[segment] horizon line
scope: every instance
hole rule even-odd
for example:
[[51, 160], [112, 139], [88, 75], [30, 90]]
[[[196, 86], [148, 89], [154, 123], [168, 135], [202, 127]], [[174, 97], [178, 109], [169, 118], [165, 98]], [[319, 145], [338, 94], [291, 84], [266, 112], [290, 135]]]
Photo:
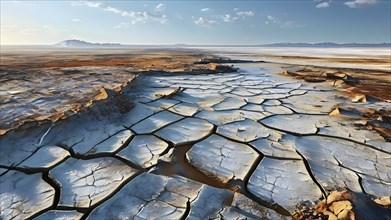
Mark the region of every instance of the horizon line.
[[[351, 44], [356, 45], [380, 45], [384, 44], [387, 45], [391, 45], [391, 42], [371, 43], [358, 43], [354, 42], [346, 43], [324, 42], [313, 43], [297, 42], [287, 42], [269, 43], [247, 44], [204, 44], [200, 43], [200, 44], [177, 43], [139, 43], [141, 44], [135, 43], [97, 43], [85, 42], [92, 45], [91, 46], [92, 48], [94, 43], [97, 46], [105, 46], [105, 45], [114, 47], [127, 46], [176, 46], [180, 45], [191, 46], [263, 46], [268, 45], [291, 44], [301, 44], [314, 45], [323, 44], [346, 45]], [[0, 46], [49, 46], [54, 47], [59, 43], [53, 44], [1, 44], [0, 42]], [[60, 48], [62, 47], [58, 46], [56, 47]]]

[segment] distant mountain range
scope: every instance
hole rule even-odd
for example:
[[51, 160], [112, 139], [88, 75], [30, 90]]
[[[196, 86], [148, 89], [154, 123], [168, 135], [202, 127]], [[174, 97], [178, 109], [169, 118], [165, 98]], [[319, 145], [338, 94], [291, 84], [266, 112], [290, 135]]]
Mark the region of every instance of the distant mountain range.
[[70, 48], [104, 48], [109, 47], [107, 48], [114, 47], [120, 47], [125, 46], [118, 43], [92, 43], [80, 40], [74, 39], [70, 40], [68, 40], [62, 41], [54, 45], [55, 47]]
[[66, 40], [53, 45], [54, 47], [67, 48], [115, 48], [138, 47], [142, 46], [149, 47], [161, 47], [170, 48], [193, 47], [322, 47], [327, 48], [332, 47], [330, 48], [337, 47], [391, 47], [390, 43], [371, 44], [351, 43], [343, 44], [331, 43], [333, 42], [316, 43], [312, 44], [308, 43], [278, 43], [270, 44], [248, 45], [197, 45], [183, 44], [161, 45], [131, 45], [115, 43], [93, 43], [75, 39], [70, 40]]

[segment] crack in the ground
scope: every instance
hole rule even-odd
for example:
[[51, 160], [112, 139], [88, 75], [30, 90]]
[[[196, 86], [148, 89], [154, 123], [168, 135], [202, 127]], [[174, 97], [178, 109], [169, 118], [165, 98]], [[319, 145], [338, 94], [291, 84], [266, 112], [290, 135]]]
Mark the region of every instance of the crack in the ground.
[[344, 137], [331, 135], [323, 134], [316, 134], [316, 135], [324, 137], [333, 138], [342, 140], [347, 141], [361, 145], [363, 145], [372, 149], [376, 151], [378, 151], [386, 154], [391, 155], [391, 153], [382, 149], [380, 149], [366, 143], [361, 142], [356, 140]]
[[301, 154], [297, 149], [296, 151], [298, 155], [300, 155], [308, 173], [312, 180], [318, 187], [321, 191], [324, 198], [327, 198], [327, 191], [318, 181], [312, 171], [309, 163], [305, 157], [305, 156]]
[[81, 219], [81, 220], [85, 220], [88, 216], [96, 207], [100, 206], [100, 205], [108, 200], [118, 193], [125, 185], [138, 176], [143, 173], [142, 171], [138, 171], [129, 178], [120, 183], [120, 185], [111, 193], [105, 197], [105, 198], [98, 202], [93, 205], [90, 205], [88, 209], [87, 207], [84, 212], [85, 213]]
[[[8, 166], [0, 165], [0, 168], [3, 168], [9, 170], [5, 172], [6, 173], [0, 174], [0, 176], [6, 175], [5, 174], [10, 170], [12, 170], [20, 172], [22, 172], [29, 175], [32, 174], [39, 173], [43, 173], [47, 172], [51, 169], [52, 169], [61, 164], [65, 161], [71, 156], [68, 155], [54, 165], [47, 168], [42, 168], [36, 167], [32, 168], [13, 166]], [[19, 165], [23, 163], [24, 162], [20, 163], [19, 164]], [[27, 157], [26, 160], [28, 159]]]
[[187, 219], [188, 216], [191, 210], [191, 203], [189, 198], [186, 203], [186, 208], [184, 213], [180, 220], [183, 220]]
[[[126, 130], [131, 130], [129, 129], [122, 129], [124, 130], [119, 130], [119, 131], [113, 134], [108, 136], [108, 137], [97, 143], [89, 149], [86, 153], [88, 153], [94, 148], [100, 144], [108, 140], [118, 134]], [[134, 134], [133, 130], [132, 133]]]
[[257, 121], [259, 123], [265, 127], [273, 130], [289, 134], [296, 136], [306, 136], [317, 135], [318, 131], [319, 133], [319, 128], [318, 128], [315, 126], [317, 130], [315, 133], [307, 134], [302, 134], [290, 131], [286, 131], [286, 130], [276, 128], [266, 124], [262, 122], [264, 120], [270, 117], [275, 116], [273, 115], [269, 115], [271, 116], [266, 116], [266, 117]]
[[42, 174], [42, 179], [52, 187], [54, 188], [54, 197], [53, 202], [51, 206], [38, 212], [27, 219], [33, 219], [38, 216], [50, 210], [55, 210], [58, 206], [60, 200], [61, 186], [56, 180], [52, 179], [48, 171], [43, 173]]

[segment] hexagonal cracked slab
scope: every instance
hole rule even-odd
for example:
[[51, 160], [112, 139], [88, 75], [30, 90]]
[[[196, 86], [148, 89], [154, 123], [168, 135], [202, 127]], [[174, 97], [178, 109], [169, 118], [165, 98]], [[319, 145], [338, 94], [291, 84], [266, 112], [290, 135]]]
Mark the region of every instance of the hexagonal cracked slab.
[[185, 118], [185, 119], [170, 125], [156, 132], [157, 136], [176, 145], [182, 145], [197, 141], [205, 137], [211, 133], [213, 129], [213, 125], [206, 121], [201, 119], [191, 118]]
[[173, 97], [173, 99], [181, 101], [185, 103], [192, 103], [197, 104], [200, 109], [205, 109], [212, 110], [211, 106], [215, 105], [219, 103], [224, 100], [223, 96], [217, 93], [209, 92], [211, 91], [193, 90], [188, 89]]
[[154, 114], [162, 110], [161, 108], [138, 103], [137, 105], [128, 112], [125, 115], [124, 121], [123, 124], [125, 126], [130, 127], [137, 123]]
[[180, 103], [180, 101], [174, 100], [167, 98], [162, 98], [155, 101], [146, 103], [149, 106], [158, 108], [164, 110], [174, 106]]
[[168, 145], [167, 143], [152, 135], [137, 135], [129, 144], [126, 148], [117, 153], [117, 155], [141, 167], [146, 168], [156, 165], [160, 154], [164, 152], [167, 149]]
[[260, 112], [261, 112], [261, 113], [265, 111], [262, 105], [258, 104], [253, 104], [249, 103], [247, 104], [240, 109], [242, 109], [251, 111]]
[[133, 133], [129, 130], [123, 130], [100, 143], [96, 145], [87, 152], [86, 151], [86, 155], [92, 155], [102, 153], [112, 153], [114, 152], [123, 146], [133, 135]]
[[186, 156], [190, 164], [199, 170], [212, 178], [214, 178], [221, 182], [226, 183], [232, 179], [239, 179], [243, 180], [249, 171], [251, 167], [255, 162], [259, 155], [249, 146], [230, 141], [220, 136], [214, 134], [206, 139], [196, 144], [187, 152]]
[[270, 100], [268, 100], [262, 103], [263, 106], [278, 106], [282, 104], [281, 101], [272, 99]]
[[87, 160], [80, 160], [72, 158], [69, 159], [64, 162], [50, 171], [50, 175], [61, 185], [61, 189], [59, 206], [75, 207], [82, 208], [88, 208], [100, 201], [104, 199], [114, 191], [125, 181], [138, 171], [116, 159], [108, 157]]
[[250, 142], [256, 139], [260, 138], [264, 138], [268, 137], [271, 133], [274, 133], [274, 131], [265, 127], [258, 123], [254, 121], [247, 119], [230, 123], [218, 127], [216, 132], [221, 135], [241, 142]]
[[255, 96], [247, 97], [245, 99], [247, 102], [248, 103], [259, 105], [263, 103], [265, 100], [265, 98], [259, 95]]
[[278, 204], [290, 212], [292, 212], [296, 209], [296, 205], [307, 201], [312, 202], [316, 201], [323, 195], [308, 173], [302, 160], [281, 160], [268, 158], [264, 157], [250, 178], [247, 187], [250, 193], [265, 201]]
[[238, 109], [246, 104], [245, 100], [242, 98], [228, 97], [221, 102], [213, 106], [213, 109], [216, 111], [225, 110], [229, 110]]
[[57, 146], [44, 146], [40, 148], [33, 154], [33, 155], [24, 161], [19, 165], [17, 166], [19, 167], [27, 169], [49, 169], [59, 163], [65, 159], [70, 156], [70, 153], [62, 148]]
[[[305, 115], [298, 115], [294, 114], [296, 115], [279, 115], [271, 116], [260, 121], [264, 124], [271, 127], [284, 131], [302, 135], [315, 134], [318, 132], [318, 127], [316, 122], [316, 118]], [[325, 123], [327, 123], [326, 120]]]
[[52, 187], [41, 178], [42, 174], [33, 174], [29, 175], [16, 171], [9, 171], [0, 177], [0, 215], [1, 219], [26, 219], [43, 210], [52, 206], [54, 199], [55, 189]]
[[236, 88], [232, 91], [230, 93], [241, 97], [245, 97], [254, 96], [254, 93], [249, 92], [247, 89], [238, 87], [239, 88]]
[[229, 110], [227, 111], [201, 111], [195, 115], [195, 117], [204, 119], [215, 125], [219, 126], [222, 125], [232, 122], [238, 121], [246, 119], [250, 119], [256, 121], [264, 118], [266, 116], [262, 113], [243, 110]]
[[162, 111], [143, 120], [131, 127], [132, 130], [138, 134], [148, 134], [153, 132], [168, 124], [172, 123], [179, 120], [184, 118], [180, 116], [172, 113], [168, 111]]
[[281, 105], [282, 106], [264, 106], [263, 108], [265, 111], [270, 113], [274, 115], [280, 115], [289, 114], [293, 114], [293, 111], [290, 109], [286, 107]]
[[190, 103], [180, 103], [168, 109], [170, 111], [174, 113], [179, 114], [185, 116], [193, 116], [198, 110], [198, 105], [197, 105]]

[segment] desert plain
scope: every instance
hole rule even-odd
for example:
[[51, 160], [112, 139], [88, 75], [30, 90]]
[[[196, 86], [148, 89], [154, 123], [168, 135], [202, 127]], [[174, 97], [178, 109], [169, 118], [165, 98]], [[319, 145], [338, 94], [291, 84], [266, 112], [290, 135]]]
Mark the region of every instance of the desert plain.
[[73, 49], [11, 49], [2, 51], [0, 69], [0, 215], [2, 219], [391, 219], [390, 203], [391, 189], [391, 89], [391, 59], [389, 50], [374, 50], [376, 54], [354, 51], [349, 54], [322, 52], [328, 49], [300, 53], [294, 48], [272, 50], [268, 48], [193, 48], [171, 49], [132, 48], [124, 49], [77, 50]]

